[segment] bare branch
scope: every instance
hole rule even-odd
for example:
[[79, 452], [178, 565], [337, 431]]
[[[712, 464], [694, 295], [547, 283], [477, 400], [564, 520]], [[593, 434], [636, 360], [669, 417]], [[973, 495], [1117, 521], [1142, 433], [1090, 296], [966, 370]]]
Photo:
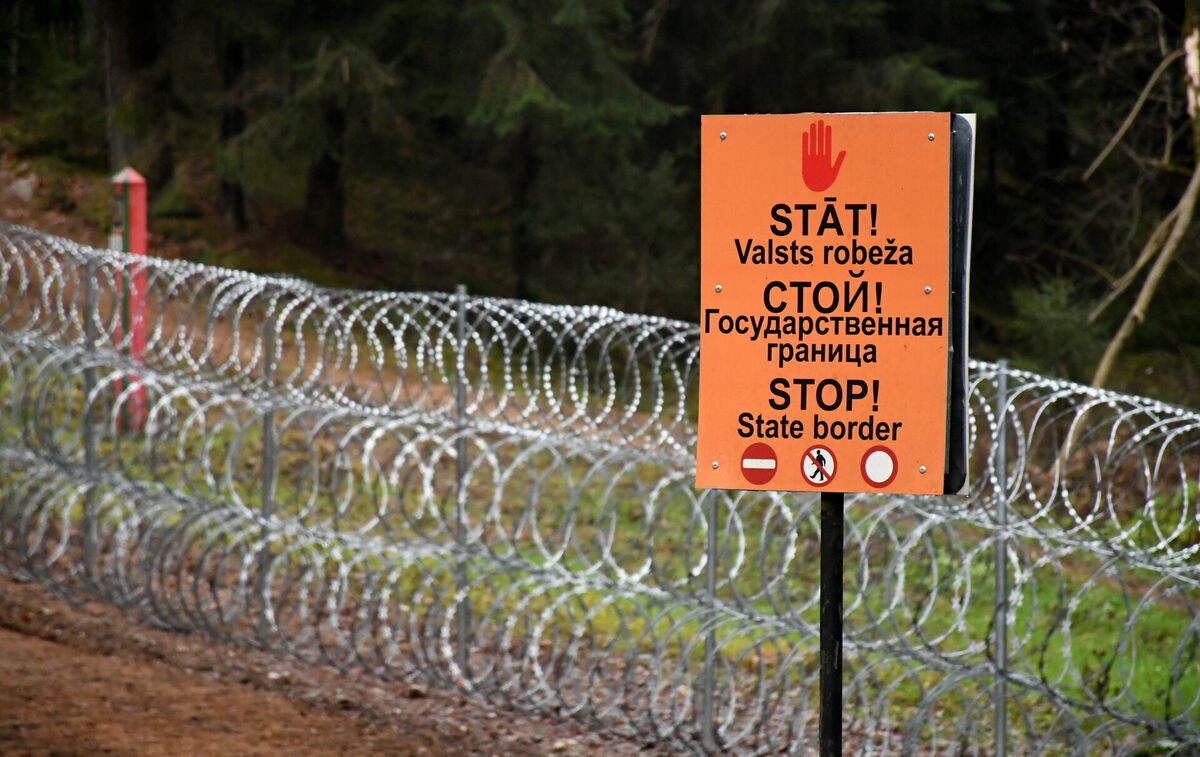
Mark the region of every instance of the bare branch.
[[1170, 233], [1145, 280], [1137, 298], [1118, 330], [1109, 343], [1097, 367], [1092, 380], [1092, 386], [1102, 387], [1107, 380], [1117, 356], [1128, 338], [1145, 317], [1145, 312], [1167, 268], [1192, 222], [1200, 189], [1200, 164], [1196, 165], [1188, 186], [1173, 213], [1175, 217]]
[[1177, 262], [1181, 271], [1195, 282], [1200, 283], [1200, 272], [1197, 272], [1195, 268], [1188, 264], [1186, 260], [1181, 257]]
[[1048, 251], [1052, 254], [1091, 270], [1097, 275], [1112, 284], [1114, 281], [1114, 276], [1096, 262], [1082, 255], [1072, 252], [1068, 249], [1060, 247], [1047, 247]]
[[650, 63], [656, 45], [661, 24], [666, 15], [671, 0], [658, 0], [646, 13], [643, 18], [643, 22], [646, 26], [641, 57], [642, 63]]
[[1151, 260], [1162, 245], [1167, 235], [1179, 213], [1179, 206], [1175, 206], [1160, 222], [1146, 242], [1134, 264], [1119, 278], [1112, 283], [1110, 291], [1088, 316], [1088, 323], [1094, 323], [1105, 309], [1113, 302], [1132, 284], [1143, 267]]
[[1158, 80], [1170, 65], [1184, 54], [1184, 50], [1175, 50], [1160, 62], [1140, 94], [1138, 99], [1130, 112], [1120, 127], [1103, 150], [1081, 176], [1083, 181], [1087, 181], [1120, 142], [1138, 116]]

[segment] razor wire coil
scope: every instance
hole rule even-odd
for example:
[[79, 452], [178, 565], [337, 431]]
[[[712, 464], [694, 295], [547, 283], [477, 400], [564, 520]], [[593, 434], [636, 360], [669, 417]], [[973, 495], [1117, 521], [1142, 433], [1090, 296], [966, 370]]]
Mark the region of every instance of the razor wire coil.
[[[22, 227], [0, 225], [0, 278], [6, 305], [0, 315], [0, 569], [63, 593], [92, 596], [125, 608], [162, 627], [198, 631], [319, 664], [364, 669], [390, 680], [425, 679], [513, 709], [581, 720], [597, 728], [698, 753], [805, 754], [814, 750], [816, 732], [818, 507], [814, 496], [763, 492], [698, 492], [692, 488], [698, 329], [692, 324], [592, 307], [565, 307], [453, 294], [332, 291], [302, 281], [96, 250]], [[1004, 681], [1006, 724], [1014, 754], [1193, 754], [1200, 750], [1200, 416], [1190, 410], [974, 361], [970, 378], [970, 486], [961, 497], [852, 496], [846, 505], [845, 743], [852, 754], [993, 754], [992, 697]], [[997, 544], [1008, 580], [996, 597]], [[998, 622], [1007, 630], [1004, 656], [994, 648]]]

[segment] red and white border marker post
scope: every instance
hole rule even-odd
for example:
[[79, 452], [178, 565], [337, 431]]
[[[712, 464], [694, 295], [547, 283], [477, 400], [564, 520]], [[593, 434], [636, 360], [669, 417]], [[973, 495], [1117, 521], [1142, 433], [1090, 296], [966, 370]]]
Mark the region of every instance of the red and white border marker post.
[[[144, 178], [133, 168], [127, 167], [113, 177], [114, 211], [113, 227], [110, 239], [110, 249], [140, 256], [147, 254], [147, 190]], [[139, 366], [144, 365], [144, 352], [146, 344], [146, 273], [143, 265], [134, 264], [123, 267], [114, 277], [114, 284], [120, 308], [120, 318], [114, 328], [114, 342], [119, 349], [124, 349], [132, 361]], [[132, 375], [127, 402], [122, 408], [117, 422], [132, 430], [139, 431], [143, 428], [147, 412], [145, 387]]]

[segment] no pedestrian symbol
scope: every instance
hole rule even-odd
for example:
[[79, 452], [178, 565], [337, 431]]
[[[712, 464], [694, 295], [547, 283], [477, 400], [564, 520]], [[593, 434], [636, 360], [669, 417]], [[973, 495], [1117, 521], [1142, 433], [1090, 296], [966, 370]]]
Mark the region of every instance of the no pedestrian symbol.
[[778, 467], [776, 454], [772, 447], [764, 443], [755, 443], [748, 446], [743, 453], [741, 461], [741, 470], [744, 477], [749, 483], [756, 485], [765, 485], [774, 477]]
[[824, 445], [814, 445], [805, 451], [802, 462], [802, 471], [806, 482], [815, 487], [822, 487], [828, 484], [835, 476], [837, 466], [835, 457], [831, 449]]

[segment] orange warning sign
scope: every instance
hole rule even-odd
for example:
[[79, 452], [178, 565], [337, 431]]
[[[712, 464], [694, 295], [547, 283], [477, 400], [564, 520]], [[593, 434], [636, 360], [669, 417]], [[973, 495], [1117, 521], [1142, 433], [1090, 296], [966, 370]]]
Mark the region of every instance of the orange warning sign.
[[[700, 415], [696, 486], [714, 488], [942, 494], [946, 454], [951, 224], [951, 113], [884, 113], [711, 116], [702, 118]], [[770, 477], [746, 476], [745, 451], [761, 442], [774, 452]]]

